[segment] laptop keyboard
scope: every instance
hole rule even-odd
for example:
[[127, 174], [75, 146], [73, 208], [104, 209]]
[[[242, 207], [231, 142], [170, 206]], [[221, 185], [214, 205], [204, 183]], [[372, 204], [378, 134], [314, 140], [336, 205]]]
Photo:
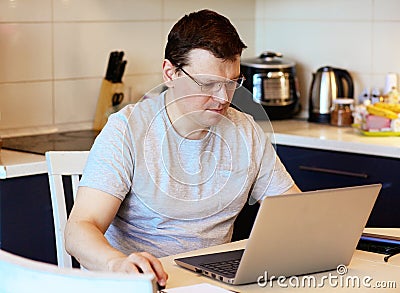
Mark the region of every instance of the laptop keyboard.
[[219, 261], [221, 262], [205, 263], [201, 264], [201, 266], [209, 270], [211, 270], [221, 274], [233, 276], [235, 275], [239, 265], [240, 261], [240, 259], [232, 259], [234, 260]]

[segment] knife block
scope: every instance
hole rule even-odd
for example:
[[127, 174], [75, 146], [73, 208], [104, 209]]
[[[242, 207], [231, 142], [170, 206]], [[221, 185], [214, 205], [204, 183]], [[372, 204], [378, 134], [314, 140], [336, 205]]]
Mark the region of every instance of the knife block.
[[112, 103], [112, 98], [115, 93], [123, 93], [123, 89], [124, 87], [123, 83], [113, 83], [105, 79], [103, 79], [97, 103], [94, 121], [93, 124], [93, 130], [99, 131], [103, 128], [107, 121], [108, 117], [107, 113], [109, 109], [113, 106]]

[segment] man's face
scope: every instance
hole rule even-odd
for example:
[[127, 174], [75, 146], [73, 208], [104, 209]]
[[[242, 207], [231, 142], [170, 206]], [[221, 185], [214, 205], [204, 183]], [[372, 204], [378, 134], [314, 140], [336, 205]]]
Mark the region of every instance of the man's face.
[[189, 55], [189, 65], [182, 68], [185, 72], [178, 70], [178, 77], [174, 79], [173, 88], [174, 102], [182, 118], [196, 127], [208, 127], [218, 123], [226, 113], [232, 99], [234, 92], [234, 88], [232, 88], [232, 81], [229, 87], [229, 80], [236, 79], [240, 76], [240, 59], [239, 55], [235, 61], [225, 61], [215, 57], [209, 51], [198, 49], [193, 49]]

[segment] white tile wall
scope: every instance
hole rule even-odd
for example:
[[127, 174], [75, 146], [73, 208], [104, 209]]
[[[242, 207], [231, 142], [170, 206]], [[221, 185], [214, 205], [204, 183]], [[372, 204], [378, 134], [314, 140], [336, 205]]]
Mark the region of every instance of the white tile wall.
[[6, 129], [8, 128], [13, 131], [18, 128], [26, 128], [35, 125], [36, 127], [50, 125], [53, 123], [52, 108], [52, 86], [51, 82], [27, 82], [23, 83], [18, 83], [0, 84], [0, 100], [1, 122], [2, 128]]
[[166, 0], [164, 3], [164, 15], [165, 19], [171, 20], [175, 21], [184, 15], [193, 11], [203, 9], [205, 8], [214, 10], [228, 17], [232, 20], [241, 19], [254, 20], [255, 5], [255, 1], [241, 0], [224, 0], [220, 1], [210, 0], [197, 1], [177, 0]]
[[393, 72], [400, 72], [400, 43], [399, 39], [394, 32], [398, 32], [400, 29], [400, 19], [396, 22], [378, 22], [374, 25], [372, 34], [373, 38], [372, 49], [372, 67], [373, 71], [379, 73], [383, 74], [388, 71]]
[[234, 23], [233, 24], [236, 28], [241, 38], [246, 45], [247, 47], [243, 52], [242, 57], [245, 58], [251, 58], [255, 56], [257, 52], [256, 53], [255, 47], [256, 41], [255, 36], [256, 38], [255, 29], [255, 21], [253, 20], [236, 20], [232, 22]]
[[154, 92], [160, 92], [160, 90], [164, 85], [161, 72], [158, 74], [144, 74], [140, 75], [128, 76], [125, 80], [125, 89], [124, 93], [126, 98], [125, 97], [126, 102], [136, 102], [144, 96], [150, 94]]
[[185, 13], [204, 8], [210, 8], [228, 16], [249, 48], [244, 53], [244, 57], [252, 57], [267, 49], [280, 51], [288, 58], [294, 59], [298, 66], [303, 108], [308, 108], [308, 91], [313, 71], [327, 64], [348, 69], [352, 75], [355, 82], [356, 95], [365, 87], [375, 87], [384, 88], [385, 76], [388, 72], [400, 73], [400, 41], [396, 33], [400, 28], [400, 0], [346, 0], [326, 1], [304, 0], [257, 0], [247, 1], [237, 0], [205, 1], [167, 0], [39, 0], [33, 1], [11, 0], [0, 0], [0, 135], [12, 131], [47, 127], [54, 129], [68, 125], [90, 125], [94, 117], [95, 106], [106, 67], [109, 53], [114, 50], [124, 50], [128, 63], [124, 79], [127, 97], [134, 102], [148, 91], [162, 83], [161, 64], [167, 33], [174, 22]]
[[374, 12], [373, 19], [375, 20], [388, 22], [393, 21], [400, 21], [400, 16], [399, 12], [400, 8], [400, 2], [397, 0], [377, 0], [373, 1], [373, 8]]
[[5, 22], [22, 21], [20, 22], [35, 21], [41, 22], [46, 21], [51, 21], [52, 15], [52, 8], [51, 4], [52, 0], [39, 0], [31, 1], [27, 0], [23, 1], [17, 0], [0, 0], [0, 22]]
[[248, 1], [236, 0], [227, 1], [145, 0], [37, 0], [33, 1], [13, 0], [0, 0], [0, 135], [12, 135], [49, 129], [71, 129], [90, 126], [93, 120], [102, 79], [106, 69], [109, 53], [114, 50], [124, 50], [128, 62], [124, 77], [126, 101], [135, 102], [145, 94], [162, 83], [161, 65], [167, 33], [174, 22], [184, 14], [203, 8], [213, 9], [229, 17], [234, 24], [249, 47], [243, 56], [253, 56], [255, 52], [255, 0]]
[[48, 80], [52, 78], [52, 64], [51, 25], [46, 23], [33, 23], [29, 24], [23, 23], [10, 23], [0, 24], [0, 81], [5, 82], [41, 80]]
[[297, 64], [303, 108], [303, 115], [307, 117], [308, 99], [309, 89], [313, 72], [325, 65], [330, 65], [344, 68], [348, 70], [354, 79], [356, 96], [366, 87], [377, 87], [383, 90], [385, 85], [385, 75], [389, 72], [400, 74], [400, 39], [395, 35], [400, 28], [400, 1], [394, 0], [344, 0], [326, 1], [304, 0], [257, 0], [256, 4], [258, 11], [256, 11], [256, 51], [260, 52], [267, 49], [280, 51], [287, 57], [293, 59]]
[[[307, 0], [285, 0], [281, 1], [269, 0], [259, 0], [264, 3], [264, 9], [263, 17], [267, 19], [306, 20], [313, 20], [321, 22], [333, 20], [349, 20], [353, 21], [366, 20], [370, 20], [372, 16], [372, 5], [375, 0], [339, 0], [329, 1]], [[377, 0], [374, 2], [378, 2], [381, 0]]]
[[125, 74], [154, 73], [159, 71], [162, 60], [162, 56], [163, 48], [161, 30], [162, 32], [162, 22], [158, 21], [151, 22], [84, 23], [57, 23], [54, 27], [54, 73], [56, 79], [63, 78], [101, 76], [105, 74], [109, 52], [116, 50], [125, 52], [125, 59], [128, 61]]
[[[311, 21], [286, 21], [284, 26], [282, 22], [265, 20], [264, 23], [265, 28], [262, 49], [276, 51], [283, 53], [285, 57], [296, 61], [299, 78], [300, 90], [302, 98], [302, 104], [307, 106], [307, 95], [311, 81], [312, 75], [319, 67], [327, 65], [349, 69], [353, 74], [355, 72], [371, 73], [371, 63], [365, 60], [371, 60], [372, 53], [371, 50], [371, 33], [366, 33], [371, 31], [369, 24], [362, 22], [357, 22], [349, 28], [347, 24], [338, 22], [323, 22], [317, 25]], [[260, 39], [259, 33], [256, 40]], [[356, 55], [352, 52], [358, 52]]]
[[162, 16], [163, 0], [157, 0], [135, 1], [119, 0], [53, 0], [54, 6], [54, 21], [122, 21], [153, 20], [160, 20]]
[[88, 121], [87, 117], [94, 117], [96, 108], [97, 99], [99, 95], [99, 84], [101, 84], [102, 80], [101, 78], [95, 78], [93, 79], [60, 80], [55, 81], [54, 86], [54, 96], [56, 97], [54, 105], [55, 121], [56, 124], [75, 123]]

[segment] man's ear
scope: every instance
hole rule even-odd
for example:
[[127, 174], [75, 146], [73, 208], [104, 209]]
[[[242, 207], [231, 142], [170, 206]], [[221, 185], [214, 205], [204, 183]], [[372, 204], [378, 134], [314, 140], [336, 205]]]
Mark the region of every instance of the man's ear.
[[174, 65], [167, 59], [164, 59], [162, 66], [163, 75], [163, 79], [167, 87], [173, 87], [173, 79], [174, 79], [176, 74], [175, 69], [176, 69]]

